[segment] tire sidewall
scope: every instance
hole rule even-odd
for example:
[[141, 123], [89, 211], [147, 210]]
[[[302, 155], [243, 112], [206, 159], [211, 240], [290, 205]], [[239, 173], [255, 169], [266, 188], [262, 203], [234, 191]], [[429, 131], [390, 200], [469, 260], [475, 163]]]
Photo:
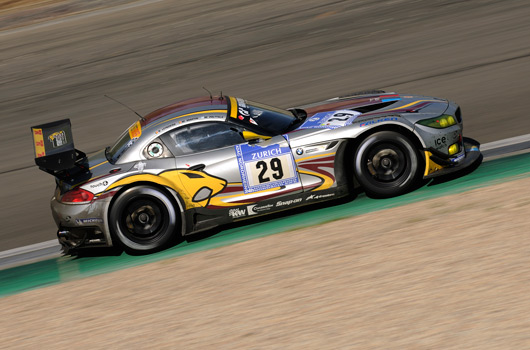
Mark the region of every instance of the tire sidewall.
[[[158, 189], [150, 186], [137, 186], [128, 189], [119, 195], [112, 205], [109, 214], [109, 224], [113, 237], [124, 250], [130, 253], [146, 253], [160, 250], [168, 246], [176, 237], [176, 232], [180, 219], [175, 209], [176, 207], [170, 197]], [[162, 232], [155, 238], [141, 243], [136, 242], [128, 237], [121, 229], [120, 221], [125, 209], [130, 203], [139, 198], [149, 198], [162, 205], [161, 209], [165, 211], [166, 220], [163, 224]]]
[[[361, 142], [355, 153], [354, 172], [357, 179], [364, 189], [367, 194], [373, 197], [383, 198], [396, 196], [407, 192], [414, 186], [418, 179], [420, 166], [420, 158], [416, 149], [410, 140], [405, 136], [396, 132], [390, 131], [380, 131], [371, 135]], [[391, 182], [381, 182], [373, 178], [366, 166], [367, 161], [370, 150], [383, 143], [392, 144], [400, 149], [405, 157], [406, 161], [404, 173], [395, 181]]]

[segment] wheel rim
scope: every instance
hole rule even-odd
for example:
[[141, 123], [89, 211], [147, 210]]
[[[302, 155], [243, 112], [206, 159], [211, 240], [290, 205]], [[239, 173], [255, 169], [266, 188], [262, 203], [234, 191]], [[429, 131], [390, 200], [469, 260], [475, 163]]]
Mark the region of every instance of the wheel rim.
[[165, 230], [168, 224], [168, 213], [163, 204], [157, 199], [149, 197], [140, 197], [131, 201], [127, 204], [122, 212], [121, 218], [119, 224], [122, 232], [129, 240], [139, 243], [144, 243], [156, 240], [163, 236]]
[[372, 180], [377, 182], [377, 183], [389, 185], [399, 181], [404, 175], [406, 175], [409, 164], [408, 158], [405, 151], [397, 145], [392, 143], [381, 143], [373, 146], [369, 151], [364, 162], [366, 170], [371, 176]]

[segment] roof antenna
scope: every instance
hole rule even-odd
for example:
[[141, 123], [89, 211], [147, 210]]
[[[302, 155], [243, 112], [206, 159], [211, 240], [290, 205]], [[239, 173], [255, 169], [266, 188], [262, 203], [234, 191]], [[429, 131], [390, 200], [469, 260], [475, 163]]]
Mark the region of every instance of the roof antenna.
[[224, 98], [223, 93], [222, 95], [222, 91], [221, 89], [220, 94], [219, 100], [223, 100]]
[[104, 94], [104, 96], [116, 102], [125, 107], [134, 113], [143, 121], [145, 121], [145, 118], [137, 112], [123, 103], [111, 97], [106, 94]]
[[212, 95], [210, 91], [204, 87], [202, 87], [203, 89], [209, 93], [210, 100], [213, 100]]

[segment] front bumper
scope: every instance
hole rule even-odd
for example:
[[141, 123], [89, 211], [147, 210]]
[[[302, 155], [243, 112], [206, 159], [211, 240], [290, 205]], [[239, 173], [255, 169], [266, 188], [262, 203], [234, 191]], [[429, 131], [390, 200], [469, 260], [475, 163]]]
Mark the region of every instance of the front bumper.
[[424, 178], [428, 179], [453, 173], [469, 167], [477, 162], [482, 156], [479, 148], [480, 144], [477, 141], [464, 137], [462, 142], [464, 151], [450, 158], [444, 159], [435, 155], [429, 151], [425, 151], [425, 169]]

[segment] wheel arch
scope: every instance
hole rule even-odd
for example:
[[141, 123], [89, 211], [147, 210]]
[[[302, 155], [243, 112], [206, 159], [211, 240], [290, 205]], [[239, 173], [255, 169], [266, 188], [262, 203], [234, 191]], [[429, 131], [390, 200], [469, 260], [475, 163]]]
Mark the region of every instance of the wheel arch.
[[[114, 203], [119, 196], [129, 189], [140, 186], [149, 186], [155, 188], [159, 190], [163, 193], [167, 195], [175, 207], [179, 209], [180, 216], [181, 222], [181, 235], [184, 235], [186, 226], [184, 211], [185, 211], [184, 201], [182, 199], [179, 193], [175, 190], [163, 185], [150, 181], [137, 181], [122, 186], [112, 198], [110, 202], [106, 213], [107, 221], [111, 221], [110, 214]], [[111, 238], [114, 240], [114, 237]]]
[[343, 155], [343, 163], [345, 166], [347, 176], [354, 181], [354, 187], [360, 186], [355, 174], [352, 163], [348, 161], [348, 157], [353, 157], [362, 142], [373, 134], [383, 131], [391, 131], [396, 132], [405, 136], [412, 142], [417, 149], [420, 156], [419, 158], [423, 164], [419, 164], [423, 167], [425, 167], [425, 152], [421, 151], [426, 147], [420, 136], [411, 128], [403, 124], [389, 123], [381, 125], [377, 125], [370, 128], [355, 136], [348, 139], [347, 148]]
[[419, 135], [411, 128], [403, 124], [387, 123], [388, 124], [379, 125], [375, 126], [364, 131], [350, 140], [357, 147], [363, 140], [375, 133], [382, 131], [393, 131], [405, 135], [409, 140], [413, 142], [416, 147], [420, 150], [426, 147], [423, 141]]
[[391, 131], [399, 133], [405, 136], [417, 147], [418, 151], [421, 155], [423, 160], [425, 155], [421, 151], [426, 147], [420, 136], [412, 129], [405, 126], [406, 125], [401, 124], [387, 123], [389, 124], [378, 125], [368, 129], [357, 135], [353, 137], [348, 140], [348, 149], [345, 153], [346, 157], [355, 153], [361, 142], [372, 135], [378, 132], [385, 131]]

